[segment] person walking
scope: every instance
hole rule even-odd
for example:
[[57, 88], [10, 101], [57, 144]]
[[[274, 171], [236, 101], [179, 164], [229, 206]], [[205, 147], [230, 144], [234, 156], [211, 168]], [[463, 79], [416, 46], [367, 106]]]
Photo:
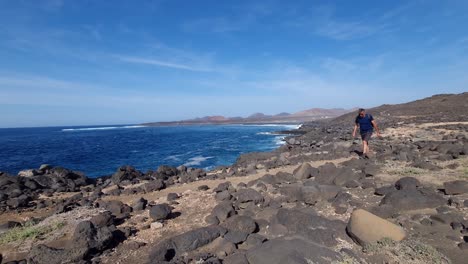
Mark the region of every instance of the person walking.
[[355, 123], [353, 133], [353, 139], [354, 137], [355, 139], [358, 126], [359, 126], [360, 132], [361, 137], [363, 145], [362, 156], [367, 159], [370, 157], [368, 155], [369, 151], [369, 140], [370, 140], [374, 130], [375, 129], [377, 133], [377, 136], [380, 137], [381, 135], [378, 127], [377, 124], [372, 115], [366, 113], [365, 109], [360, 108], [358, 114], [358, 115], [355, 120]]

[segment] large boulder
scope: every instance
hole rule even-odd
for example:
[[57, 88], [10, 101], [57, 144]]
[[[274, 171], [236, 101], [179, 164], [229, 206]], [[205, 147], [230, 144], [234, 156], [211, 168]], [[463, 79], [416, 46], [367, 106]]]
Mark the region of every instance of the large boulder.
[[237, 244], [246, 240], [249, 234], [253, 233], [257, 229], [257, 225], [255, 221], [251, 217], [247, 216], [237, 215], [227, 219], [221, 226], [222, 226], [228, 229], [228, 233], [223, 237], [227, 240], [235, 244]]
[[95, 227], [91, 221], [81, 221], [77, 226], [70, 241], [69, 248], [70, 249], [78, 250], [84, 254], [84, 255], [88, 255], [103, 251], [104, 250], [111, 247], [116, 241], [113, 232], [116, 228], [113, 226], [109, 226]]
[[60, 249], [52, 248], [42, 244], [34, 245], [28, 253], [27, 259], [28, 263], [37, 264], [45, 263], [50, 264], [61, 264], [82, 263], [85, 256], [86, 250], [80, 249]]
[[167, 204], [159, 204], [151, 207], [149, 211], [149, 214], [152, 219], [156, 221], [159, 221], [167, 219], [172, 212], [172, 207]]
[[289, 263], [293, 264], [318, 263], [332, 263], [337, 262], [340, 258], [339, 254], [319, 244], [295, 238], [293, 239], [276, 239], [270, 240], [248, 251], [246, 255], [249, 264], [278, 264]]
[[109, 211], [115, 216], [119, 217], [123, 216], [132, 212], [132, 208], [128, 205], [118, 200], [111, 200], [109, 201], [101, 201], [98, 203], [100, 208], [101, 207]]
[[337, 244], [336, 238], [340, 237], [344, 240], [347, 236], [344, 230], [346, 225], [344, 222], [337, 220], [330, 220], [324, 217], [318, 215], [310, 209], [306, 210], [288, 209], [283, 208], [278, 210], [277, 214], [272, 218], [272, 224], [279, 224], [286, 227], [289, 235], [300, 236], [309, 241], [317, 243], [331, 247]]
[[233, 194], [236, 199], [239, 203], [253, 202], [256, 204], [262, 203], [264, 201], [264, 197], [257, 191], [253, 189], [249, 188], [244, 188], [246, 189], [241, 189], [236, 192]]
[[226, 233], [226, 229], [219, 226], [209, 226], [192, 230], [177, 236], [164, 240], [153, 248], [150, 253], [150, 259], [149, 263], [160, 263], [166, 261], [171, 261], [175, 257], [194, 250], [207, 244]]
[[400, 227], [388, 221], [362, 209], [357, 209], [352, 213], [346, 229], [349, 235], [359, 244], [363, 246], [367, 244], [374, 243], [385, 238], [389, 238], [395, 241], [400, 241], [405, 238], [406, 234], [404, 230]]
[[40, 189], [49, 189], [55, 191], [63, 192], [68, 191], [79, 191], [80, 187], [87, 185], [91, 182], [85, 175], [79, 172], [75, 172], [61, 167], [55, 167], [43, 171], [25, 172], [21, 173], [26, 177], [17, 177], [20, 178], [25, 179], [25, 187], [33, 190]]
[[294, 170], [293, 174], [296, 179], [301, 180], [307, 179], [314, 176], [318, 171], [317, 169], [312, 167], [309, 163], [306, 162], [304, 163]]
[[172, 167], [167, 165], [162, 165], [158, 167], [157, 172], [157, 173], [162, 174], [168, 176], [173, 176], [177, 175], [178, 171], [176, 167]]
[[221, 222], [225, 221], [228, 218], [232, 216], [236, 213], [232, 205], [232, 203], [228, 202], [221, 202], [213, 208], [212, 213], [212, 215], [216, 216], [217, 219]]
[[146, 183], [142, 186], [143, 190], [147, 193], [160, 190], [165, 188], [165, 186], [164, 182], [160, 179], [157, 179], [150, 182]]
[[142, 174], [141, 172], [136, 170], [134, 167], [130, 166], [123, 166], [119, 168], [118, 169], [113, 175], [112, 174], [111, 181], [115, 184], [119, 184], [123, 181], [128, 180], [132, 180], [134, 179], [142, 176]]
[[455, 180], [457, 181], [445, 182], [444, 185], [444, 191], [446, 195], [455, 195], [468, 193], [468, 181], [460, 180]]
[[395, 184], [395, 188], [398, 190], [414, 190], [421, 186], [421, 183], [416, 178], [412, 177], [402, 177], [404, 178], [400, 178]]
[[413, 210], [429, 208], [435, 208], [446, 204], [447, 202], [444, 198], [431, 189], [423, 188], [417, 189], [410, 189], [396, 190], [389, 193], [385, 195], [380, 204], [383, 205], [387, 205], [391, 206], [395, 209], [401, 211]]

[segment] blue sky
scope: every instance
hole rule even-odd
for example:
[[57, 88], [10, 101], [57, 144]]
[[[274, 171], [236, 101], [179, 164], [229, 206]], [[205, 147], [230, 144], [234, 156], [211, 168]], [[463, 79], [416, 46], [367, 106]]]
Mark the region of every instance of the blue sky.
[[401, 103], [440, 93], [460, 93], [468, 90], [468, 1], [176, 1], [69, 1], [65, 0], [27, 1], [0, 0], [0, 127], [64, 125], [119, 124], [175, 120], [211, 115], [244, 116], [256, 112], [268, 113], [293, 112], [315, 107], [334, 108], [368, 107], [388, 103]]

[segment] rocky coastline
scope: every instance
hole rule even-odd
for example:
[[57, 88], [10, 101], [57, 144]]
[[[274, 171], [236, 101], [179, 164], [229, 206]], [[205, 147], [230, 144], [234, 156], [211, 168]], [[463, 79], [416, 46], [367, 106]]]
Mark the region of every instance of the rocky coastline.
[[439, 95], [401, 105], [384, 105], [370, 110], [383, 130], [383, 138], [371, 140], [372, 153], [370, 160], [359, 158], [360, 141], [352, 138], [351, 131], [355, 113], [346, 114], [335, 119], [305, 124], [286, 138], [286, 144], [271, 152], [242, 154], [234, 164], [209, 171], [194, 168], [165, 166], [143, 173], [130, 166], [122, 166], [111, 176], [92, 178], [66, 168], [44, 165], [37, 169], [25, 170], [14, 176], [0, 172], [0, 263], [7, 263], [295, 263], [464, 263], [468, 256], [468, 93], [453, 95]]

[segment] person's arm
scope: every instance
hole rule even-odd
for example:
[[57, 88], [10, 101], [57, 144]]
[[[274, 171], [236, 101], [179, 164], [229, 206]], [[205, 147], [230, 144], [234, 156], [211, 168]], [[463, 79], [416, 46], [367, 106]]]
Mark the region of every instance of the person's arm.
[[378, 127], [376, 122], [374, 121], [376, 120], [373, 120], [371, 121], [373, 126], [375, 129], [377, 133], [377, 136], [380, 137], [381, 136], [380, 131]]
[[356, 123], [354, 126], [353, 135], [352, 133], [353, 138], [355, 138], [358, 126]]

